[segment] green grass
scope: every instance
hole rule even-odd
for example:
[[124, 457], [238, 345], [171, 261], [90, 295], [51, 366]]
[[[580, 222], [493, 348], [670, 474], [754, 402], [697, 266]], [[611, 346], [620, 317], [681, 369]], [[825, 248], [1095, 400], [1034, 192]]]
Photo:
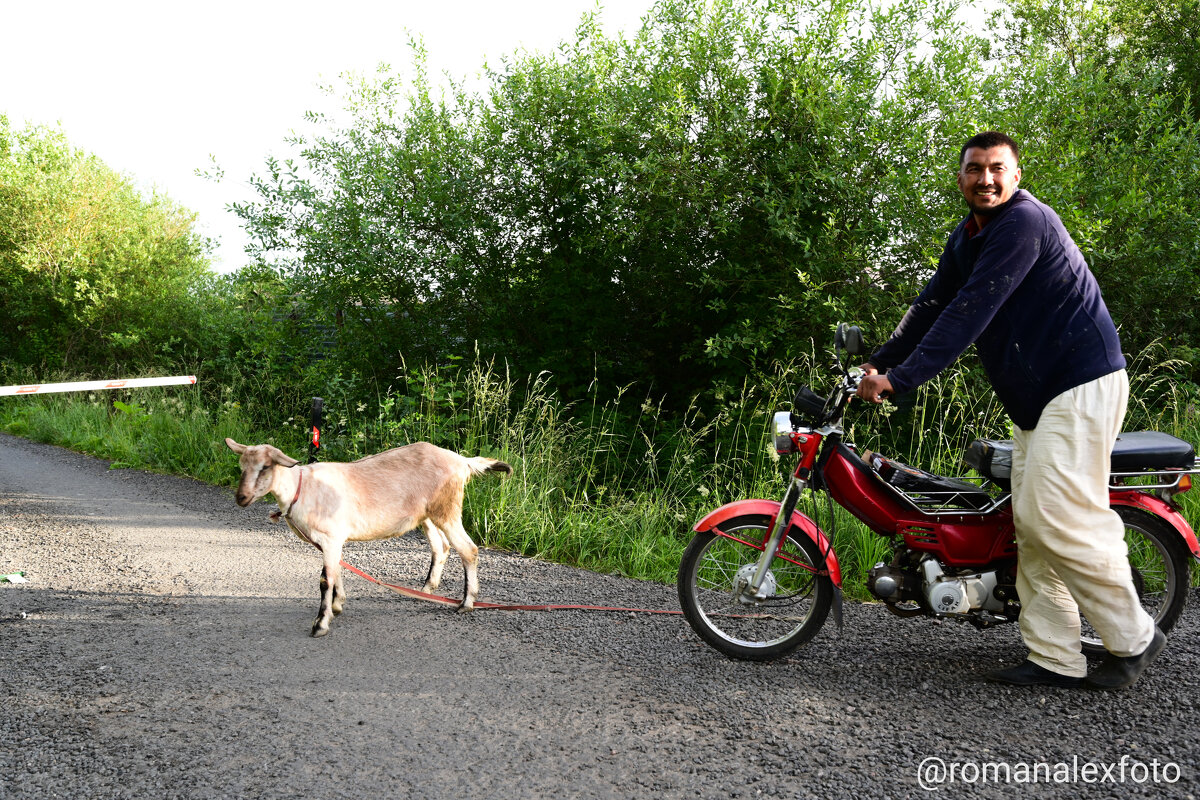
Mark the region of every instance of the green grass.
[[[69, 448], [110, 460], [112, 469], [133, 468], [189, 476], [218, 485], [232, 485], [236, 477], [236, 461], [223, 443], [226, 436], [245, 441], [257, 435], [235, 401], [214, 407], [193, 390], [144, 389], [123, 391], [124, 400], [100, 393], [84, 395], [61, 394], [8, 399], [0, 408], [0, 428], [8, 433]], [[271, 436], [281, 446], [294, 446], [298, 436]]]
[[[799, 365], [783, 368], [769, 380], [731, 393], [717, 412], [669, 416], [652, 400], [619, 390], [613, 400], [566, 404], [558, 398], [547, 375], [519, 381], [489, 363], [414, 370], [406, 376], [404, 393], [388, 389], [365, 401], [340, 382], [325, 392], [327, 413], [322, 452], [323, 460], [349, 460], [410, 441], [425, 440], [469, 454], [502, 458], [516, 467], [510, 479], [478, 479], [468, 486], [464, 522], [482, 544], [592, 570], [670, 583], [696, 519], [725, 502], [748, 497], [779, 498], [792, 462], [779, 463], [770, 447], [769, 418], [812, 369]], [[221, 390], [188, 388], [11, 398], [0, 400], [0, 430], [110, 459], [114, 468], [136, 468], [191, 476], [216, 485], [233, 486], [238, 476], [236, 460], [223, 444], [226, 436], [244, 443], [271, 442], [302, 461], [306, 457], [308, 408], [273, 408], [270, 394], [248, 382]], [[1004, 416], [988, 392], [973, 389], [969, 372], [950, 372], [922, 388], [914, 408], [888, 417], [857, 405], [851, 408], [849, 437], [909, 463], [946, 474], [964, 474], [960, 456], [969, 437], [1006, 435]], [[1140, 361], [1128, 427], [1158, 428], [1194, 442], [1200, 441], [1195, 389], [1170, 382], [1168, 361]], [[831, 511], [825, 497], [818, 495], [801, 508], [828, 531], [832, 527], [848, 597], [865, 597], [865, 572], [889, 556], [889, 541], [872, 534], [839, 507]], [[1182, 495], [1185, 516], [1196, 525], [1200, 491]]]

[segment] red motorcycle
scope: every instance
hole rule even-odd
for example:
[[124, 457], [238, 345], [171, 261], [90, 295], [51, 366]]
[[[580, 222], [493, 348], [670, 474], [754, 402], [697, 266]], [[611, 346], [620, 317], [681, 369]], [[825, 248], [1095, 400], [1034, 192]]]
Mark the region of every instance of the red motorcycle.
[[[864, 373], [843, 363], [842, 355], [862, 355], [862, 336], [858, 328], [840, 325], [834, 338], [839, 384], [826, 398], [805, 387], [796, 396], [792, 411], [775, 414], [775, 448], [781, 455], [796, 454], [800, 458], [782, 500], [741, 500], [719, 507], [700, 520], [678, 570], [678, 593], [686, 619], [703, 640], [730, 657], [766, 661], [784, 656], [815, 636], [831, 610], [841, 627], [842, 575], [832, 536], [795, 508], [805, 490], [822, 491], [875, 533], [890, 540], [893, 558], [870, 569], [867, 589], [894, 614], [966, 621], [981, 629], [1016, 620], [1021, 609], [1015, 586], [1017, 556], [1008, 480], [1012, 442], [976, 440], [965, 456], [979, 476], [960, 478], [938, 476], [872, 453], [861, 452], [843, 438], [843, 414]], [[1200, 561], [1200, 542], [1174, 502], [1200, 470], [1192, 445], [1166, 433], [1147, 431], [1121, 434], [1113, 451], [1110, 504], [1124, 522], [1135, 584], [1143, 606], [1164, 632], [1169, 632], [1183, 611], [1189, 586], [1189, 556]], [[1101, 654], [1104, 646], [1084, 619], [1082, 645], [1086, 653]]]

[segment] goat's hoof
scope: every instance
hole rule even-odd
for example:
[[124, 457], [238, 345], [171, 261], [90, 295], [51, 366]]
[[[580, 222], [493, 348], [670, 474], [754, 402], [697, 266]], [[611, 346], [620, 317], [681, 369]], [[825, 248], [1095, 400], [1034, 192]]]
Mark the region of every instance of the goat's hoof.
[[311, 632], [311, 637], [316, 638], [322, 637], [328, 634], [330, 630], [328, 626], [321, 627], [320, 625], [314, 625]]
[[457, 613], [463, 614], [473, 612], [475, 609], [473, 604], [461, 603], [457, 608]]

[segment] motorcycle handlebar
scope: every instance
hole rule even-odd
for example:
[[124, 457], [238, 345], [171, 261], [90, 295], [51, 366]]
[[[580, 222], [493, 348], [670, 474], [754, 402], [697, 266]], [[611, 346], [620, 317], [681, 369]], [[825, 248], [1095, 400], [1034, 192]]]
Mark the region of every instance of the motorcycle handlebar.
[[835, 387], [825, 404], [827, 422], [840, 419], [849, 400], [856, 392], [859, 384], [866, 373], [858, 367], [845, 370], [843, 379], [839, 385]]
[[842, 379], [825, 398], [820, 396], [807, 387], [801, 387], [793, 400], [791, 416], [793, 426], [798, 427], [804, 424], [805, 415], [817, 416], [824, 423], [840, 419], [850, 398], [854, 396], [861, 382], [867, 373], [858, 366], [842, 370], [843, 374]]

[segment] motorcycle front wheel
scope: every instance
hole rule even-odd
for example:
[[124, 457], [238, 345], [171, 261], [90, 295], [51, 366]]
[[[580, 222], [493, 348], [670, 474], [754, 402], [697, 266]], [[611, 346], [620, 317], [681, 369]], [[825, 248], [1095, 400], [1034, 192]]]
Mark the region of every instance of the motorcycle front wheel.
[[[1120, 515], [1125, 527], [1125, 537], [1133, 580], [1141, 605], [1164, 633], [1169, 633], [1178, 620], [1184, 608], [1190, 583], [1188, 562], [1189, 554], [1179, 534], [1160, 518], [1142, 509], [1116, 505], [1113, 510]], [[1082, 649], [1087, 655], [1100, 656], [1107, 652], [1098, 634], [1081, 614], [1082, 632]]]
[[679, 569], [677, 587], [682, 610], [689, 624], [704, 641], [731, 658], [765, 661], [783, 657], [811, 639], [824, 623], [833, 601], [833, 585], [828, 575], [817, 574], [825, 564], [819, 547], [808, 538], [794, 532], [785, 539], [783, 550], [774, 558], [760, 592], [764, 599], [750, 600], [738, 590], [753, 575], [772, 519], [762, 515], [748, 515], [728, 520], [719, 526], [723, 535], [713, 532], [697, 533], [685, 551]]

